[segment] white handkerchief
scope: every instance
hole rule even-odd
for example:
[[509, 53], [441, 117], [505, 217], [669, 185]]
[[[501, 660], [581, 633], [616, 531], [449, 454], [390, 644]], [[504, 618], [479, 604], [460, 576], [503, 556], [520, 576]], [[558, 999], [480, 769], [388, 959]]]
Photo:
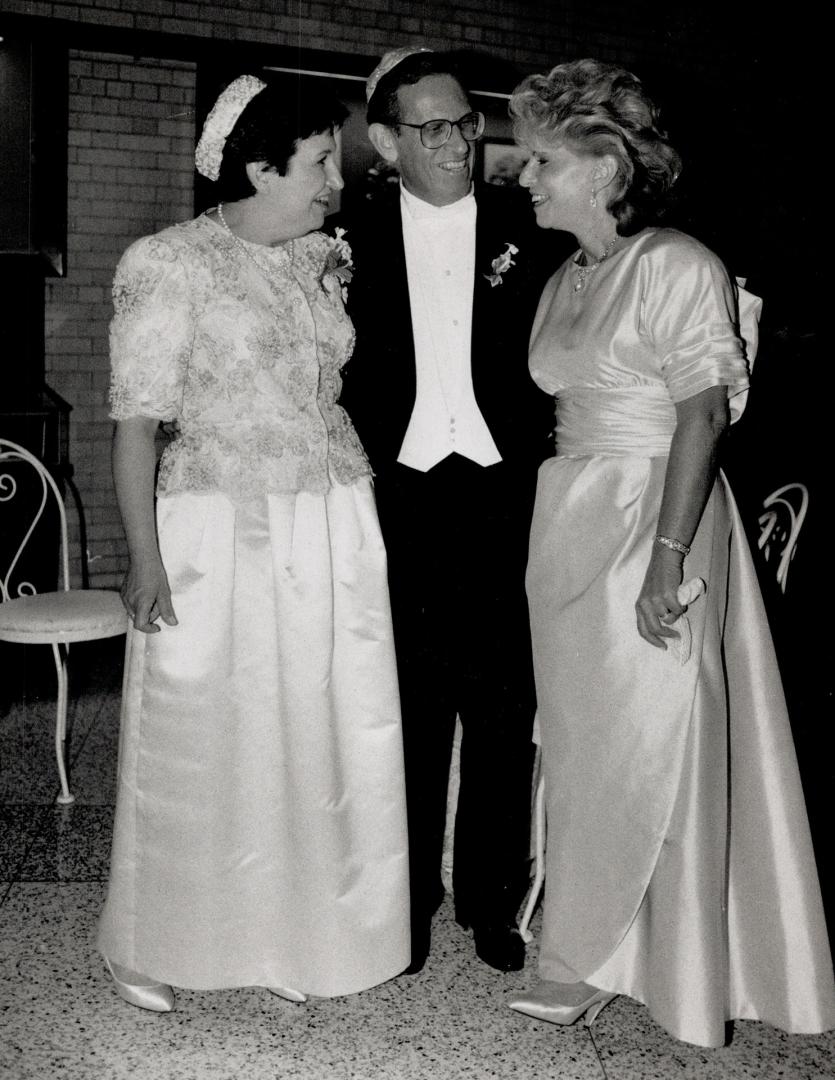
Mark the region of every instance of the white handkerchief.
[[[670, 624], [679, 634], [678, 639], [668, 639], [668, 646], [681, 665], [685, 664], [690, 658], [692, 646], [692, 634], [689, 621], [685, 612], [674, 623]], [[706, 585], [703, 579], [696, 577], [682, 584], [677, 591], [677, 598], [680, 604], [689, 605], [705, 592]]]

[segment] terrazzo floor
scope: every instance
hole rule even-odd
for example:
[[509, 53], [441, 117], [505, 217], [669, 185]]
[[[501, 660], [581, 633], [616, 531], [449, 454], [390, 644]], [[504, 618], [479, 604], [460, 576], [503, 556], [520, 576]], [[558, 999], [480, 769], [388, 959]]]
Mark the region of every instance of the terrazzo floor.
[[431, 956], [423, 972], [348, 998], [292, 1004], [259, 989], [200, 993], [179, 991], [176, 1012], [159, 1016], [120, 1002], [93, 947], [95, 924], [104, 896], [112, 822], [122, 644], [118, 641], [73, 647], [71, 662], [71, 783], [78, 802], [66, 809], [54, 805], [57, 781], [52, 758], [50, 672], [13, 646], [0, 649], [0, 859], [0, 1077], [7, 1080], [319, 1080], [625, 1080], [684, 1078], [767, 1080], [831, 1080], [835, 1075], [835, 1035], [790, 1036], [755, 1022], [739, 1022], [727, 1047], [709, 1051], [673, 1041], [637, 1003], [620, 998], [603, 1012], [593, 1028], [558, 1028], [530, 1021], [506, 1009], [505, 1000], [534, 980], [536, 949], [530, 946], [526, 971], [502, 976], [475, 959], [470, 936], [455, 925], [449, 901], [436, 916]]

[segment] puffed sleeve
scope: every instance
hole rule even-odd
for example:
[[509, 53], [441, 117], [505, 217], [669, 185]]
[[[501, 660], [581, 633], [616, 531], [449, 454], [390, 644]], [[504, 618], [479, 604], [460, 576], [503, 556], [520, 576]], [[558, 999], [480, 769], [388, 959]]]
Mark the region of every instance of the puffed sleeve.
[[110, 326], [111, 386], [111, 417], [116, 420], [137, 416], [145, 416], [167, 421], [179, 417], [182, 405], [183, 391], [192, 344], [193, 324], [187, 274], [174, 246], [158, 235], [139, 239], [129, 247], [118, 264], [113, 285], [114, 314]]
[[741, 414], [747, 395], [750, 367], [756, 347], [756, 322], [762, 301], [745, 293], [745, 318], [747, 333], [740, 326], [739, 290], [718, 258], [701, 244], [682, 234], [674, 234], [674, 238], [655, 247], [647, 261], [644, 289], [644, 323], [660, 361], [662, 374], [673, 402], [678, 403], [713, 386], [727, 386], [732, 422]]

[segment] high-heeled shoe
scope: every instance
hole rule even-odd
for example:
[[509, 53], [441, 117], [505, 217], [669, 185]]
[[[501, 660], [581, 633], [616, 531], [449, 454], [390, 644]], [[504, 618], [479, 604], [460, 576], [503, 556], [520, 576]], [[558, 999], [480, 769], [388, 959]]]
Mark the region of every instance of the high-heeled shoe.
[[158, 1012], [169, 1012], [173, 1010], [175, 997], [171, 986], [155, 981], [111, 961], [105, 956], [105, 963], [112, 978], [118, 994], [125, 1002], [146, 1010]]
[[586, 1027], [590, 1027], [604, 1007], [618, 995], [588, 986], [589, 994], [581, 1001], [575, 1004], [567, 1004], [559, 1000], [561, 984], [542, 981], [531, 992], [508, 1003], [510, 1008], [539, 1020], [566, 1026], [573, 1024], [582, 1017]]
[[273, 994], [286, 1000], [298, 1003], [303, 1003], [307, 1001], [307, 995], [294, 989], [286, 987], [271, 986], [266, 988]]

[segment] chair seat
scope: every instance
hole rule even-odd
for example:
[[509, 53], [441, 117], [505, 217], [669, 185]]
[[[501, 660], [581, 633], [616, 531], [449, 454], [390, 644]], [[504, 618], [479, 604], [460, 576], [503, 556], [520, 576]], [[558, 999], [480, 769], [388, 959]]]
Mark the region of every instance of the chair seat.
[[26, 644], [72, 643], [106, 638], [120, 635], [127, 631], [129, 622], [118, 592], [100, 589], [74, 589], [26, 596], [0, 603], [0, 640]]

